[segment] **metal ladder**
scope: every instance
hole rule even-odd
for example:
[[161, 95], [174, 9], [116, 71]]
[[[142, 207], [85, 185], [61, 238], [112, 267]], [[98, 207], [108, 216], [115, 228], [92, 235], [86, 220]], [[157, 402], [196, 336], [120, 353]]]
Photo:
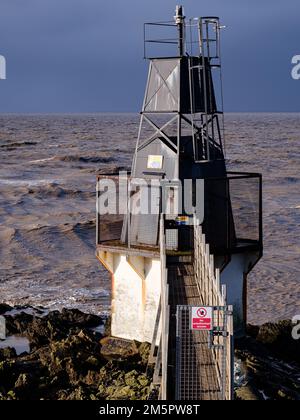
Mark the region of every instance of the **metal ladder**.
[[[202, 57], [202, 64], [193, 65], [193, 57], [189, 56], [189, 87], [191, 115], [191, 121], [193, 148], [194, 160], [197, 162], [209, 161], [215, 157], [211, 155], [211, 144], [222, 149], [222, 138], [224, 135], [224, 123], [221, 131], [218, 114], [223, 115], [223, 96], [221, 92], [221, 110], [213, 113], [208, 113], [212, 108], [212, 104], [208, 101], [212, 99], [207, 97], [207, 92], [211, 92], [210, 80], [207, 80], [208, 69], [220, 69], [220, 74], [221, 90], [222, 91], [221, 61], [220, 52], [220, 26], [218, 18], [199, 18], [197, 21], [197, 29], [199, 48], [199, 57]], [[200, 88], [203, 87], [205, 112], [200, 115], [196, 113], [194, 92], [194, 70], [197, 69], [197, 76]], [[215, 37], [211, 39], [210, 34], [211, 30], [215, 32]], [[194, 43], [191, 31], [190, 36], [190, 45]], [[190, 25], [194, 24], [190, 20]], [[221, 132], [223, 129], [223, 136]], [[209, 68], [207, 67], [208, 62]]]

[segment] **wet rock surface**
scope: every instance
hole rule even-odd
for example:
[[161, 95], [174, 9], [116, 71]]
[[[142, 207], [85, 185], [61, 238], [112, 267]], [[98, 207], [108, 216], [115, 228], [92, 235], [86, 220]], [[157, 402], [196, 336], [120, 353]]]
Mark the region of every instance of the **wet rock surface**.
[[[0, 349], [0, 399], [35, 400], [41, 399], [78, 400], [120, 400], [147, 399], [150, 393], [151, 373], [147, 368], [150, 344], [117, 339], [109, 335], [110, 324], [109, 320], [74, 309], [65, 309], [61, 311], [46, 312], [28, 307], [11, 308], [0, 304], [0, 311], [5, 315], [8, 335], [27, 337], [30, 343], [30, 353], [17, 354], [14, 348], [5, 347]], [[300, 340], [293, 340], [291, 332], [293, 326], [289, 320], [276, 323], [270, 323], [259, 326], [248, 325], [247, 337], [235, 341], [235, 358], [240, 370], [240, 384], [235, 389], [235, 399], [244, 400], [261, 400], [265, 399], [278, 400], [300, 400]]]
[[300, 400], [300, 340], [293, 339], [292, 334], [292, 330], [293, 326], [291, 321], [281, 321], [277, 323], [265, 323], [261, 327], [249, 325], [247, 329], [247, 337], [239, 340], [235, 340], [235, 353], [236, 359], [241, 363], [244, 374], [244, 385], [236, 388], [234, 398], [244, 400]]
[[146, 343], [128, 342], [99, 334], [99, 326], [104, 326], [106, 320], [94, 315], [83, 313], [75, 309], [65, 309], [60, 312], [56, 311], [47, 313], [28, 314], [20, 309], [12, 315], [5, 309], [5, 315], [8, 335], [20, 335], [27, 338], [30, 343], [30, 353], [23, 353], [18, 356], [13, 348], [0, 348], [0, 399], [10, 399], [31, 400], [44, 399], [77, 400], [146, 399], [149, 393], [150, 378], [146, 374], [147, 362], [150, 346]]

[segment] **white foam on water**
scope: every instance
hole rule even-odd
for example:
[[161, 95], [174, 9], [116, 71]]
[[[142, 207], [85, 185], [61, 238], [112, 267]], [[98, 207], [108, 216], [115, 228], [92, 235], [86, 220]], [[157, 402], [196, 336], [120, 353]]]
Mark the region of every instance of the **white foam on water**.
[[31, 161], [29, 161], [29, 164], [33, 164], [42, 163], [54, 160], [55, 158], [55, 156], [52, 156], [54, 157], [39, 159]]
[[34, 180], [30, 180], [10, 179], [0, 179], [0, 184], [6, 185], [17, 186], [29, 186], [27, 187], [34, 186], [46, 185], [48, 184], [59, 183], [60, 181], [56, 179], [48, 179]]

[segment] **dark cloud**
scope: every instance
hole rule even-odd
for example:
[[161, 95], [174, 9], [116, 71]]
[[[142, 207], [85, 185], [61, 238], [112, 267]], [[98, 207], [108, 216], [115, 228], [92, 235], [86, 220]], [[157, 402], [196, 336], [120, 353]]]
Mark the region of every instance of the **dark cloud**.
[[[140, 108], [146, 76], [146, 64], [143, 60], [142, 23], [146, 21], [169, 19], [173, 14], [176, 2], [169, 0], [109, 0], [2, 0], [0, 19], [0, 53], [7, 58], [7, 81], [0, 81], [0, 112], [86, 112], [109, 111], [136, 111]], [[300, 81], [293, 81], [290, 76], [292, 55], [300, 54], [300, 27], [298, 23], [300, 8], [299, 0], [242, 0], [205, 0], [201, 1], [188, 0], [184, 2], [187, 16], [219, 15], [227, 28], [223, 33], [222, 45], [225, 106], [227, 111], [300, 111], [299, 106]]]

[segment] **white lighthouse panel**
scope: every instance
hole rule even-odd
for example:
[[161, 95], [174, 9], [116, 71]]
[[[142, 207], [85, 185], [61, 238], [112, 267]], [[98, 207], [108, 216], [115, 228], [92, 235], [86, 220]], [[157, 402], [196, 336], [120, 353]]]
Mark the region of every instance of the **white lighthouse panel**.
[[164, 60], [152, 60], [151, 62], [148, 88], [146, 94], [144, 108], [145, 111], [174, 111], [178, 110], [179, 103], [180, 71], [180, 59], [166, 59]]

